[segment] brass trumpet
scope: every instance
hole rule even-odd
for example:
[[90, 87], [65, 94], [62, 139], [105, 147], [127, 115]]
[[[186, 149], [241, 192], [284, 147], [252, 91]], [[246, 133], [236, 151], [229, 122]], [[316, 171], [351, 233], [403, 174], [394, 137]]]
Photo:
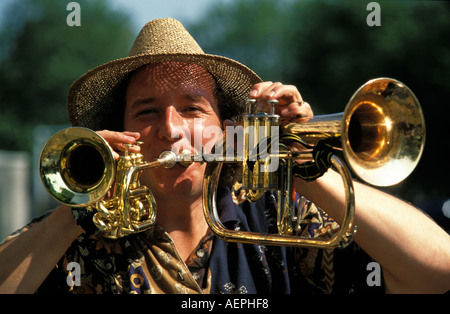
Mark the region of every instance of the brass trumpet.
[[93, 222], [103, 233], [104, 237], [115, 239], [146, 230], [153, 226], [156, 218], [156, 203], [150, 190], [146, 187], [139, 184], [139, 176], [143, 170], [154, 167], [173, 167], [176, 162], [182, 162], [181, 157], [170, 151], [163, 152], [158, 158], [150, 162], [144, 162], [140, 153], [129, 153], [129, 145], [125, 144], [126, 148], [125, 152], [116, 163], [109, 145], [103, 138], [89, 128], [73, 127], [61, 131], [52, 136], [42, 150], [40, 162], [40, 171], [42, 182], [49, 193], [60, 203], [73, 207], [85, 207], [96, 212], [93, 218]]
[[[237, 147], [243, 154], [215, 156], [193, 156], [189, 153], [163, 152], [160, 157], [150, 162], [143, 161], [141, 154], [131, 154], [127, 151], [115, 162], [108, 144], [93, 131], [82, 128], [69, 128], [54, 135], [47, 143], [42, 152], [40, 168], [42, 180], [48, 192], [60, 202], [73, 207], [88, 206], [95, 211], [94, 222], [107, 238], [117, 238], [152, 228], [156, 213], [156, 205], [150, 190], [139, 184], [139, 175], [146, 169], [153, 167], [172, 167], [176, 163], [207, 162], [203, 187], [203, 208], [207, 224], [219, 238], [229, 241], [270, 245], [330, 248], [349, 243], [356, 228], [353, 222], [354, 208], [354, 193], [350, 170], [338, 155], [342, 154], [345, 161], [359, 178], [373, 185], [384, 186], [399, 183], [411, 173], [419, 161], [424, 148], [425, 134], [424, 118], [419, 103], [413, 93], [401, 82], [386, 77], [367, 82], [354, 93], [343, 113], [331, 115], [318, 116], [306, 123], [281, 123], [278, 115], [274, 114], [274, 102], [269, 113], [253, 111], [249, 102], [249, 111], [244, 117], [243, 147]], [[294, 176], [307, 180], [313, 180], [325, 172], [331, 166], [342, 176], [346, 197], [346, 206], [344, 218], [338, 233], [331, 239], [315, 239], [296, 236], [300, 222], [292, 197]], [[242, 183], [249, 201], [256, 201], [267, 191], [277, 191], [278, 211], [277, 218], [278, 234], [264, 234], [226, 229], [220, 221], [216, 204], [216, 195], [221, 168], [224, 162], [242, 162]], [[292, 150], [289, 145], [293, 141], [301, 144], [306, 148], [300, 151]], [[296, 159], [307, 160], [304, 164], [297, 164]], [[221, 145], [226, 144], [223, 136]]]
[[[226, 229], [220, 221], [215, 201], [219, 175], [222, 163], [208, 163], [205, 175], [203, 194], [204, 213], [209, 226], [217, 236], [227, 241], [286, 246], [302, 246], [322, 248], [329, 248], [349, 244], [357, 227], [353, 224], [354, 206], [354, 191], [350, 171], [337, 153], [341, 152], [346, 162], [357, 176], [367, 183], [378, 186], [389, 186], [404, 180], [414, 169], [418, 163], [423, 151], [425, 140], [425, 126], [423, 114], [418, 100], [409, 88], [397, 80], [386, 78], [379, 78], [370, 81], [360, 87], [351, 98], [343, 113], [318, 116], [305, 123], [291, 123], [280, 125], [278, 117], [272, 113], [251, 113], [244, 118], [244, 125], [256, 126], [268, 137], [274, 136], [270, 130], [275, 126], [280, 128], [281, 134], [275, 146], [278, 150], [265, 153], [265, 158], [258, 158], [253, 162], [246, 140], [243, 166], [243, 186], [250, 201], [255, 201], [269, 190], [278, 190], [278, 214], [277, 218], [278, 234], [264, 234]], [[298, 176], [306, 180], [314, 180], [332, 165], [342, 176], [346, 198], [346, 205], [344, 218], [338, 233], [330, 239], [318, 239], [295, 236], [299, 229], [300, 219], [293, 203], [292, 193], [293, 177]], [[293, 140], [300, 143], [308, 149], [297, 152], [290, 149], [289, 142]], [[264, 171], [277, 158], [280, 166], [276, 172]], [[294, 159], [309, 160], [310, 162], [300, 165]], [[251, 141], [247, 135], [244, 139]]]

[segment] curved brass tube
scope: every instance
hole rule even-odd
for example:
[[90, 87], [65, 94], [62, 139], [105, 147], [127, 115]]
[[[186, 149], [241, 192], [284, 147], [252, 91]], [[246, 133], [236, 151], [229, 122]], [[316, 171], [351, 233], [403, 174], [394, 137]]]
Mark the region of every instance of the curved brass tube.
[[209, 226], [216, 235], [223, 240], [231, 242], [237, 242], [254, 244], [284, 246], [294, 246], [324, 248], [330, 248], [347, 245], [351, 240], [353, 235], [356, 230], [353, 222], [354, 210], [354, 194], [353, 183], [349, 171], [342, 161], [337, 156], [333, 156], [332, 161], [333, 165], [342, 176], [345, 191], [346, 201], [346, 205], [344, 217], [342, 225], [340, 229], [331, 239], [321, 238], [311, 238], [301, 237], [294, 235], [280, 234], [258, 233], [246, 231], [240, 231], [227, 229], [220, 221], [219, 214], [216, 203], [216, 198], [219, 176], [222, 165], [221, 163], [209, 163], [206, 169], [203, 192], [203, 207], [204, 215]]
[[[425, 124], [420, 105], [413, 93], [403, 83], [387, 78], [380, 78], [368, 82], [358, 89], [351, 98], [343, 113], [331, 115], [318, 116], [306, 123], [294, 123], [282, 124], [274, 109], [275, 101], [271, 101], [270, 113], [251, 111], [243, 117], [244, 130], [242, 146], [237, 148], [244, 156], [216, 154], [191, 157], [190, 153], [183, 152], [178, 155], [170, 151], [164, 152], [155, 161], [143, 162], [141, 154], [131, 154], [127, 151], [116, 163], [108, 144], [96, 132], [83, 128], [69, 128], [54, 135], [47, 143], [42, 152], [40, 168], [42, 181], [50, 194], [60, 202], [73, 207], [86, 206], [96, 211], [93, 221], [107, 238], [116, 238], [147, 230], [153, 226], [156, 218], [156, 204], [150, 189], [139, 184], [139, 175], [146, 169], [156, 167], [173, 167], [177, 162], [185, 166], [193, 162], [207, 162], [203, 188], [203, 209], [208, 225], [218, 237], [227, 241], [286, 246], [302, 246], [328, 248], [349, 243], [356, 228], [353, 223], [354, 209], [354, 191], [349, 166], [355, 174], [368, 183], [376, 185], [390, 185], [398, 183], [409, 175], [417, 164], [423, 151], [425, 139]], [[300, 220], [293, 203], [293, 181], [297, 171], [305, 170], [305, 179], [312, 180], [324, 173], [331, 166], [342, 175], [346, 200], [345, 215], [339, 231], [330, 239], [301, 237], [296, 235]], [[224, 162], [242, 162], [242, 185], [249, 201], [256, 201], [269, 190], [277, 193], [278, 211], [277, 218], [278, 234], [263, 234], [226, 229], [220, 221], [216, 200], [220, 171]], [[304, 151], [291, 150], [289, 144], [293, 139], [305, 147]], [[296, 163], [297, 158], [309, 161], [300, 165]], [[249, 103], [249, 108], [256, 107], [253, 103]], [[225, 135], [220, 142], [225, 143]], [[344, 162], [339, 156], [342, 152]], [[313, 169], [314, 175], [308, 174]]]

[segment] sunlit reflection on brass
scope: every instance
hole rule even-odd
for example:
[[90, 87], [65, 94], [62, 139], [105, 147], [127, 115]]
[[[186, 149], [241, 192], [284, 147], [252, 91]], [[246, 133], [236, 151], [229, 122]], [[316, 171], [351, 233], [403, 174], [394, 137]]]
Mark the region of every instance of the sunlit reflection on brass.
[[359, 88], [351, 98], [343, 113], [328, 115], [318, 116], [306, 123], [294, 123], [283, 126], [283, 132], [289, 132], [299, 134], [309, 143], [314, 143], [330, 135], [341, 137], [345, 161], [359, 178], [368, 183], [377, 186], [388, 186], [396, 184], [405, 179], [414, 169], [417, 165], [423, 152], [425, 141], [425, 122], [420, 104], [411, 90], [402, 83], [396, 80], [388, 78], [380, 78], [369, 81]]
[[[273, 136], [268, 130], [273, 126], [280, 126], [281, 134], [297, 134], [310, 146], [316, 145], [319, 141], [333, 137], [339, 138], [341, 145], [335, 147], [336, 151], [342, 151], [343, 158], [357, 176], [368, 183], [379, 186], [393, 185], [405, 179], [413, 170], [417, 164], [423, 151], [425, 139], [425, 125], [420, 105], [413, 93], [403, 84], [395, 80], [387, 78], [380, 78], [368, 82], [359, 88], [351, 98], [343, 113], [318, 116], [305, 123], [296, 123], [280, 124], [272, 108], [270, 113], [252, 112], [244, 118], [244, 127], [254, 126], [255, 132], [265, 132], [264, 136]], [[243, 162], [243, 187], [250, 196], [249, 200], [254, 201], [261, 197], [268, 190], [277, 190], [278, 213], [277, 218], [278, 234], [264, 234], [226, 229], [220, 221], [215, 199], [221, 163], [207, 163], [204, 186], [204, 211], [208, 224], [217, 236], [227, 241], [287, 246], [302, 246], [326, 248], [349, 244], [357, 227], [353, 224], [354, 208], [354, 192], [350, 173], [343, 161], [336, 154], [331, 157], [332, 167], [336, 169], [342, 178], [346, 197], [345, 216], [341, 224], [339, 232], [330, 239], [311, 238], [296, 236], [299, 232], [300, 216], [296, 211], [292, 195], [293, 181], [292, 170], [293, 160], [300, 159], [304, 161], [313, 160], [312, 150], [294, 151], [282, 143], [276, 146], [277, 151], [266, 151], [271, 157], [261, 158], [254, 162], [249, 162], [252, 154], [248, 149], [249, 135], [246, 135]], [[276, 172], [268, 173], [261, 170], [275, 159], [279, 159], [279, 168]], [[256, 107], [251, 103], [250, 108]]]
[[129, 147], [116, 163], [111, 150], [105, 140], [94, 131], [84, 128], [75, 127], [63, 130], [54, 135], [47, 143], [41, 154], [40, 172], [43, 183], [50, 194], [59, 202], [74, 207], [87, 207], [96, 212], [92, 220], [105, 237], [114, 239], [148, 229], [154, 225], [156, 216], [156, 203], [150, 190], [146, 187], [139, 184], [139, 176], [143, 170], [154, 167], [172, 167], [177, 161], [175, 153], [169, 151], [162, 153], [160, 157], [150, 162], [143, 161], [141, 153], [128, 153]]
[[[248, 106], [249, 110], [242, 122], [245, 130], [253, 130], [243, 134], [242, 147], [235, 147], [234, 153], [193, 155], [186, 150], [177, 154], [167, 150], [150, 162], [143, 161], [143, 155], [126, 152], [116, 162], [109, 146], [103, 138], [93, 131], [83, 128], [69, 128], [57, 133], [48, 141], [41, 154], [40, 168], [42, 181], [50, 194], [61, 203], [74, 207], [86, 206], [95, 212], [93, 221], [106, 237], [115, 239], [146, 230], [154, 226], [156, 215], [156, 203], [150, 190], [138, 182], [143, 170], [155, 167], [172, 167], [177, 163], [187, 167], [193, 162], [207, 163], [203, 183], [203, 209], [208, 225], [218, 237], [227, 241], [271, 245], [328, 248], [349, 244], [356, 229], [354, 222], [354, 196], [353, 183], [348, 165], [358, 177], [371, 184], [380, 186], [396, 184], [408, 176], [416, 166], [422, 154], [425, 138], [424, 118], [419, 104], [413, 93], [404, 84], [392, 79], [382, 78], [370, 81], [359, 88], [351, 98], [343, 113], [318, 116], [306, 123], [280, 123], [279, 116], [275, 114], [275, 101], [269, 101], [270, 112], [255, 112], [255, 101], [250, 99]], [[342, 177], [346, 200], [344, 216], [338, 232], [330, 239], [297, 236], [302, 222], [294, 202], [294, 182], [293, 167], [298, 160], [313, 161], [313, 154], [310, 148], [300, 151], [291, 149], [287, 144], [279, 141], [279, 134], [287, 135], [296, 134], [309, 146], [314, 146], [321, 140], [332, 137], [338, 138], [341, 144], [334, 148], [342, 152], [343, 158], [332, 154], [331, 165]], [[264, 234], [226, 229], [220, 221], [216, 201], [220, 172], [224, 162], [240, 163], [242, 167], [242, 186], [250, 203], [256, 201], [268, 191], [275, 191], [278, 209], [277, 216], [278, 234]], [[223, 136], [217, 147], [224, 146], [227, 136]], [[271, 138], [270, 144], [260, 140]]]

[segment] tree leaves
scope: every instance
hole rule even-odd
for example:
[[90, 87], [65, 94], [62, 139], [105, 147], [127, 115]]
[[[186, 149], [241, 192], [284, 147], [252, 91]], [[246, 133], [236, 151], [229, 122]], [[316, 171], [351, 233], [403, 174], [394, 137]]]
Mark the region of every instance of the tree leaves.
[[66, 99], [68, 89], [75, 80], [89, 70], [105, 62], [126, 56], [134, 36], [129, 17], [123, 13], [111, 10], [107, 2], [102, 0], [89, 0], [80, 1], [82, 23], [80, 27], [71, 27], [66, 24], [66, 17], [71, 12], [66, 10], [67, 3], [63, 1], [41, 0], [23, 0], [12, 3], [7, 9], [0, 38], [6, 44], [2, 49], [0, 68], [0, 149], [9, 149], [27, 150], [30, 148], [31, 134], [34, 127], [39, 124], [67, 124]]

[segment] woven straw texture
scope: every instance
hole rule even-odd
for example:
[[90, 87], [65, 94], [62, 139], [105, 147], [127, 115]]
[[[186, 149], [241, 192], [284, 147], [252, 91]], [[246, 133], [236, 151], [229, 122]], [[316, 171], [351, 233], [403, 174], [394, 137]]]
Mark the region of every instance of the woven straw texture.
[[[129, 74], [141, 67], [148, 64], [158, 62], [185, 62], [194, 63], [204, 67], [215, 79], [218, 86], [222, 93], [222, 101], [237, 107], [243, 108], [252, 85], [262, 80], [251, 70], [237, 61], [227, 58], [204, 53], [192, 36], [186, 30], [181, 23], [174, 19], [166, 18], [151, 21], [145, 25], [137, 37], [127, 57], [106, 63], [88, 72], [73, 83], [69, 90], [67, 102], [67, 107], [69, 119], [72, 125], [86, 127], [94, 130], [109, 129], [117, 129], [121, 127], [123, 118], [124, 96], [124, 83]], [[222, 102], [219, 106], [226, 106]]]

